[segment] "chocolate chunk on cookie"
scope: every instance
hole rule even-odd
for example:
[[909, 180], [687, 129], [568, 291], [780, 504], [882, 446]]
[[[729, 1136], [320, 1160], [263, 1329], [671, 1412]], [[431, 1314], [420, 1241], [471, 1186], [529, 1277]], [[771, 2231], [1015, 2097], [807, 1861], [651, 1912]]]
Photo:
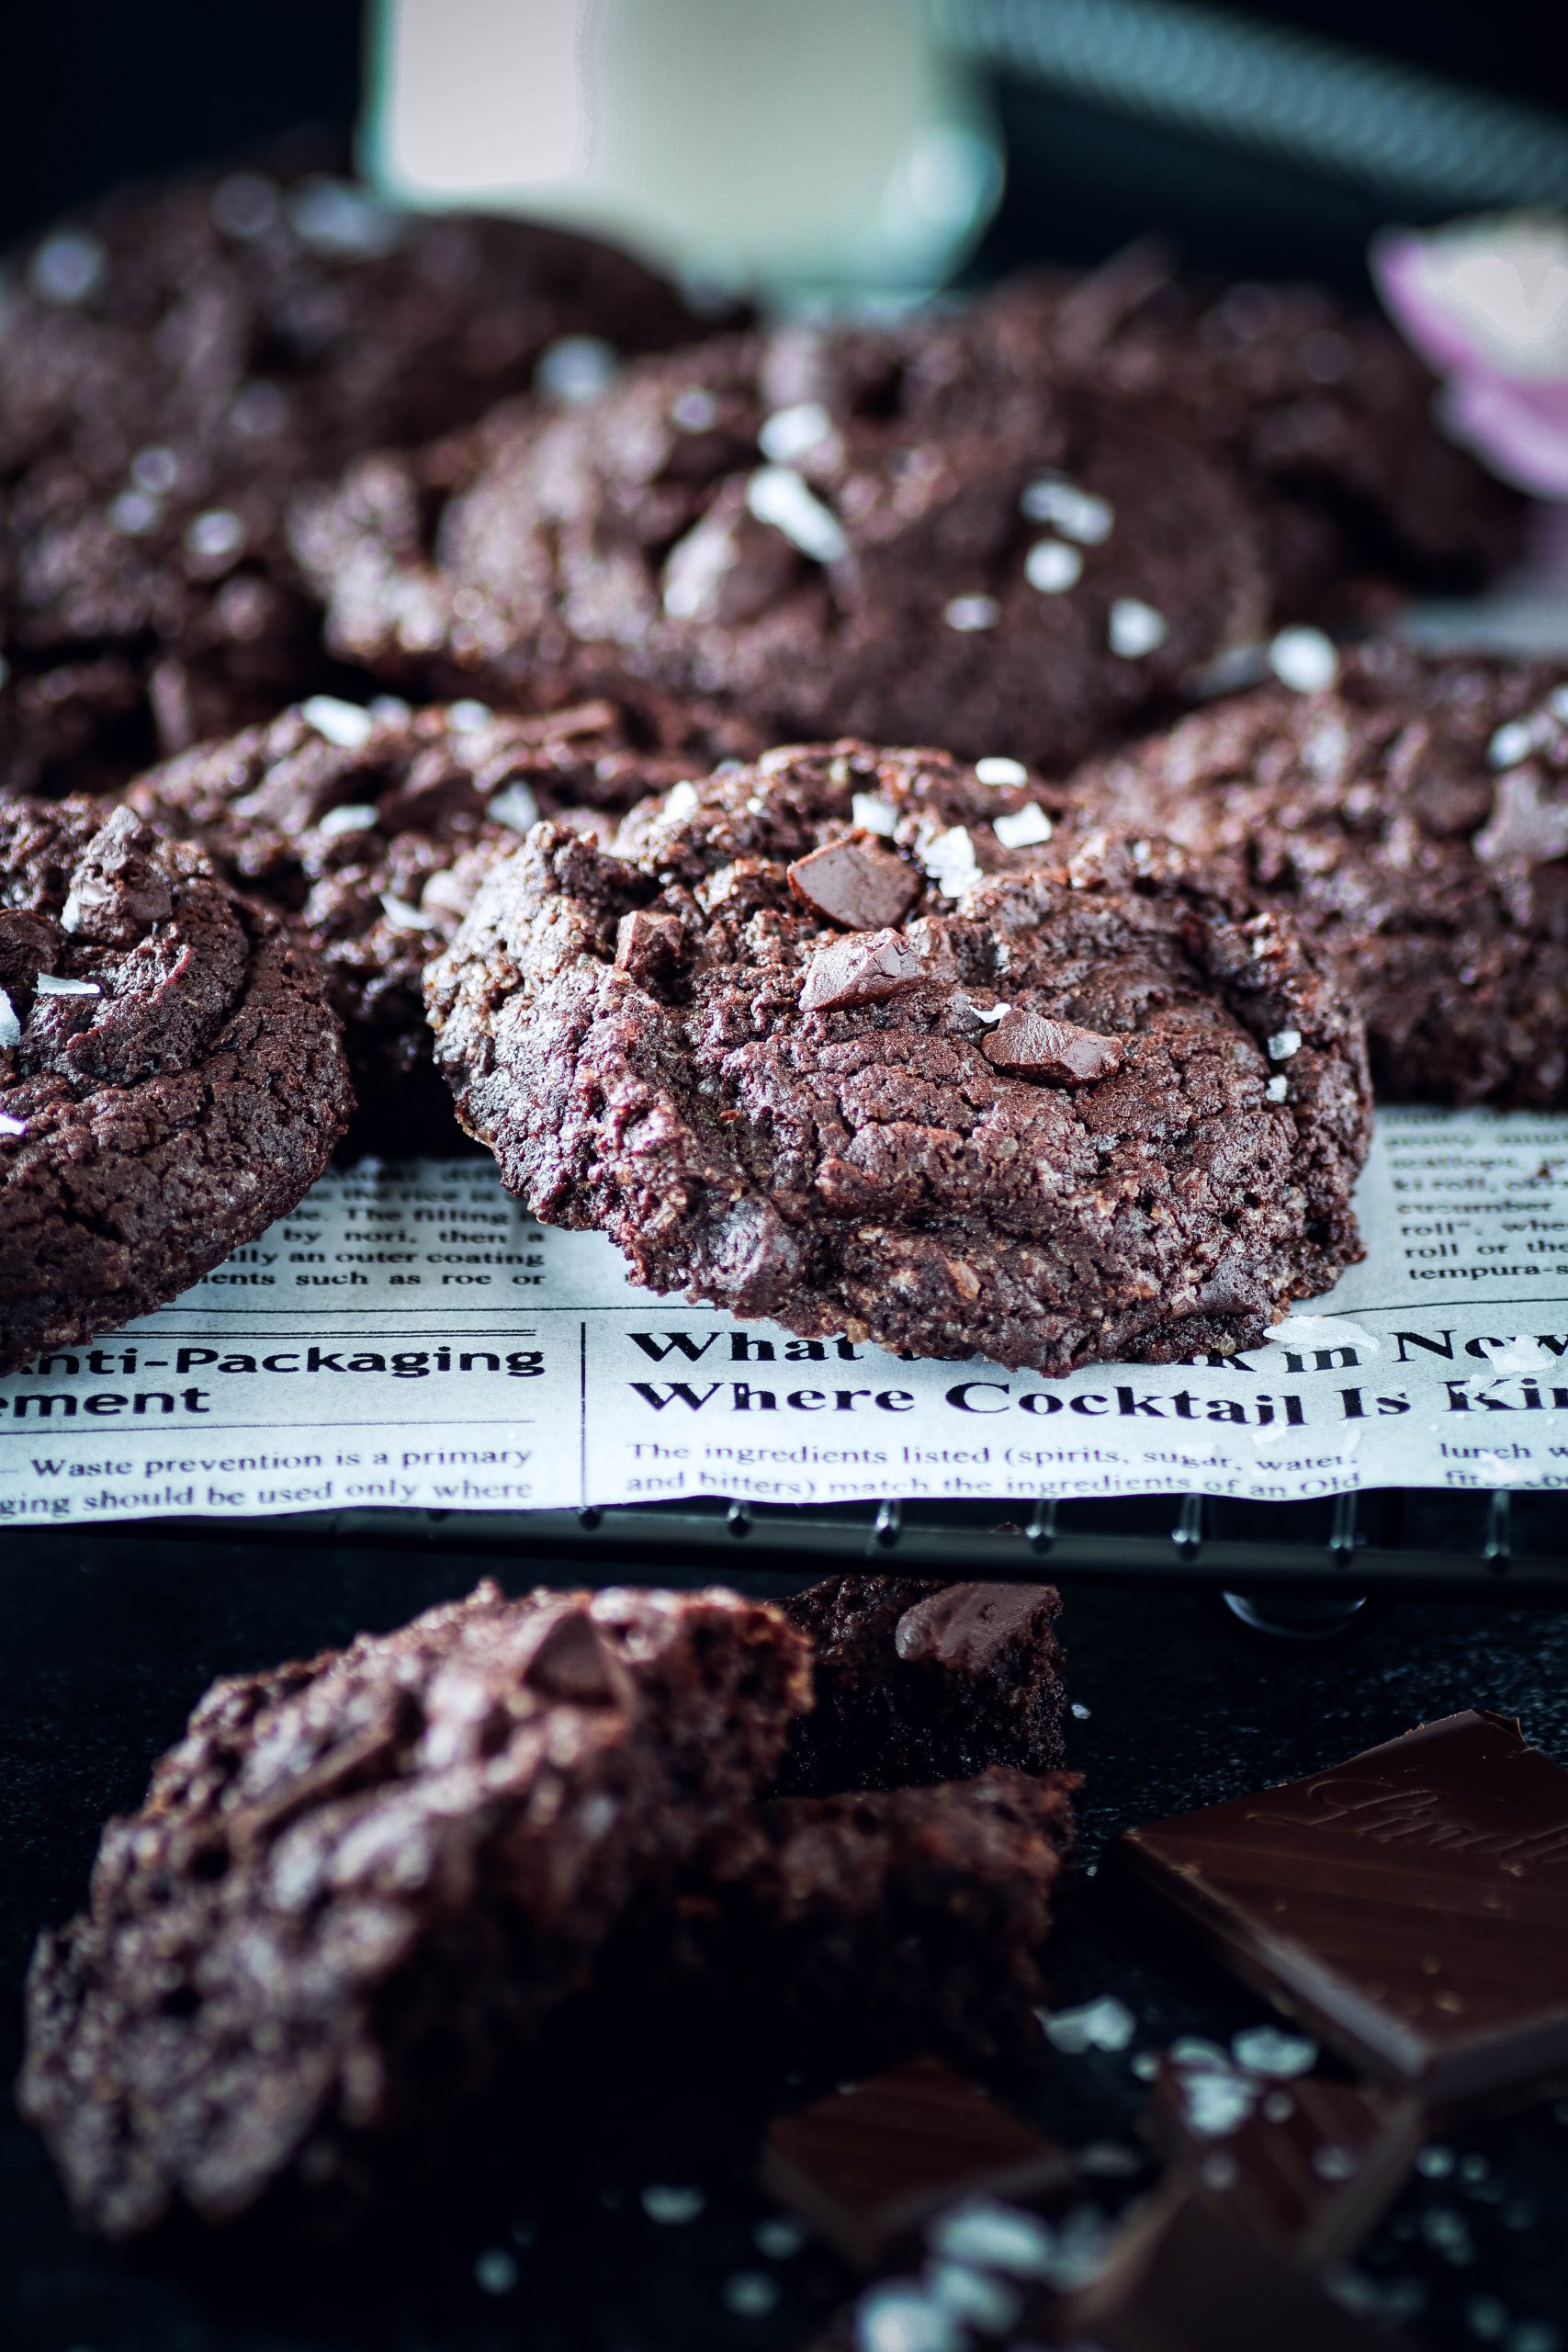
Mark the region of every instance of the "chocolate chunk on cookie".
[[1138, 403], [1047, 387], [997, 340], [976, 342], [963, 321], [928, 319], [888, 331], [782, 329], [639, 362], [598, 400], [565, 414], [516, 411], [470, 438], [461, 458], [366, 465], [329, 496], [300, 502], [296, 545], [329, 603], [333, 646], [391, 680], [467, 677], [495, 697], [624, 690], [628, 679], [722, 697], [782, 739], [840, 731], [1051, 763], [1116, 737], [1229, 647], [1258, 636], [1269, 606], [1252, 501], [1232, 474]]
[[448, 1125], [445, 1090], [427, 1083], [431, 1051], [420, 983], [424, 962], [454, 934], [489, 847], [515, 838], [546, 814], [584, 822], [610, 818], [746, 741], [744, 731], [720, 724], [717, 741], [702, 714], [667, 701], [633, 711], [601, 700], [529, 718], [499, 717], [475, 702], [416, 710], [388, 697], [368, 707], [321, 695], [226, 742], [202, 747], [141, 777], [126, 795], [130, 806], [162, 829], [196, 839], [227, 877], [291, 917], [322, 965], [342, 1021], [362, 1114], [355, 1131], [381, 1125], [407, 1135], [411, 1101]]
[[1424, 364], [1385, 321], [1323, 288], [1304, 285], [1205, 283], [1179, 277], [1165, 257], [1145, 245], [1083, 277], [1042, 272], [1008, 283], [976, 307], [973, 334], [1007, 355], [1004, 365], [1105, 398], [1152, 399], [1163, 411], [1170, 436], [1188, 439], [1241, 472], [1258, 506], [1278, 619], [1365, 617], [1404, 587], [1474, 587], [1517, 558], [1523, 542], [1526, 503], [1444, 435], [1434, 410], [1438, 386]]
[[165, 1304], [296, 1204], [327, 1165], [353, 1104], [340, 1030], [315, 960], [277, 916], [234, 893], [196, 848], [162, 840], [131, 812], [81, 801], [0, 804], [0, 1370], [16, 1370], [47, 1349], [70, 1346]]
[[397, 2161], [436, 2160], [447, 2128], [576, 1989], [633, 1894], [660, 1884], [773, 1767], [789, 1714], [807, 1701], [803, 1641], [772, 1611], [723, 1593], [536, 1594], [513, 1602], [488, 1583], [389, 1635], [363, 1635], [344, 1651], [215, 1684], [154, 1773], [144, 1806], [105, 1828], [86, 1913], [41, 1939], [31, 1968], [22, 2110], [45, 2134], [82, 2222], [112, 2238], [131, 2238], [183, 2210], [209, 2223], [230, 2221], [272, 2191], [322, 2200], [354, 2195]]
[[812, 1642], [815, 1707], [795, 1725], [779, 1784], [785, 1792], [811, 1794], [969, 1778], [995, 1764], [1043, 1774], [1063, 1763], [1064, 1659], [1054, 1632], [1061, 1598], [1050, 1585], [968, 1582], [949, 1585], [910, 1577], [851, 1575], [828, 1579], [778, 1604]]
[[288, 554], [283, 524], [291, 492], [373, 448], [422, 446], [472, 421], [502, 396], [612, 375], [622, 354], [671, 345], [703, 329], [671, 287], [626, 256], [584, 238], [512, 220], [400, 213], [361, 188], [282, 156], [275, 167], [221, 172], [118, 194], [13, 250], [0, 266], [0, 794], [108, 786], [156, 757], [270, 715], [288, 700], [346, 682], [321, 648], [319, 616]]
[[[1052, 1374], [1097, 1360], [1165, 1361], [1254, 1343], [1291, 1300], [1326, 1287], [1359, 1249], [1348, 1195], [1370, 1131], [1360, 1026], [1286, 916], [1255, 910], [1234, 882], [1145, 841], [1058, 827], [1047, 847], [1009, 851], [984, 815], [993, 789], [942, 756], [841, 744], [784, 752], [633, 813], [612, 852], [547, 827], [495, 858], [453, 946], [430, 967], [426, 996], [461, 1117], [536, 1216], [610, 1233], [641, 1281], [818, 1337], [839, 1334], [940, 1359], [974, 1353]], [[830, 928], [791, 887], [789, 867], [829, 842], [852, 836], [863, 799], [919, 884], [901, 928], [860, 934]], [[995, 1065], [985, 1043], [1010, 1016], [1089, 1033], [1099, 1075], [1086, 1075], [1080, 1036], [1070, 1077], [1037, 1057], [1023, 1076]], [[634, 910], [673, 919], [681, 945], [642, 980], [615, 960], [622, 920]]]
[[1274, 684], [1189, 718], [1170, 731], [1079, 773], [1074, 785], [1085, 806], [1113, 823], [1167, 833], [1201, 856], [1235, 859], [1261, 902], [1288, 910], [1330, 960], [1366, 1016], [1374, 1083], [1392, 1099], [1548, 1106], [1568, 1104], [1568, 666], [1470, 656], [1426, 657], [1389, 641], [1330, 657], [1327, 680], [1310, 692]]

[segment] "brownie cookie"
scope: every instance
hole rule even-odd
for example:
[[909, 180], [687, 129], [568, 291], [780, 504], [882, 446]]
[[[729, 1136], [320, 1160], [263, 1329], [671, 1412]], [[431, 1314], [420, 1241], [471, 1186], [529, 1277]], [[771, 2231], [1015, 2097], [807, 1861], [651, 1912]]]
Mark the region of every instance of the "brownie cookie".
[[1227, 648], [1258, 636], [1268, 609], [1252, 506], [1227, 473], [1135, 404], [1053, 391], [950, 320], [889, 331], [779, 329], [637, 363], [600, 399], [562, 413], [519, 411], [470, 437], [462, 465], [439, 476], [428, 459], [368, 463], [334, 493], [297, 509], [297, 545], [330, 601], [329, 635], [337, 651], [387, 676], [515, 696], [619, 690], [628, 678], [728, 699], [777, 738], [846, 731], [1050, 763], [1112, 739]]
[[121, 192], [13, 251], [0, 271], [0, 792], [112, 785], [158, 755], [261, 717], [337, 676], [286, 548], [283, 515], [291, 490], [375, 447], [423, 445], [536, 382], [567, 396], [614, 373], [617, 354], [666, 346], [702, 330], [671, 286], [624, 254], [559, 231], [508, 220], [400, 213], [352, 185], [286, 164], [282, 175], [247, 169]]
[[969, 1778], [994, 1764], [1046, 1773], [1063, 1763], [1064, 1660], [1054, 1633], [1061, 1595], [1050, 1585], [937, 1581], [898, 1577], [848, 1575], [828, 1579], [777, 1604], [812, 1641], [815, 1708], [795, 1724], [779, 1786], [784, 1792], [807, 1794]]
[[1170, 432], [1238, 468], [1258, 501], [1278, 619], [1365, 617], [1402, 587], [1474, 587], [1517, 557], [1522, 545], [1527, 504], [1442, 433], [1433, 411], [1438, 387], [1425, 365], [1384, 320], [1322, 288], [1301, 285], [1216, 285], [1182, 279], [1156, 250], [1139, 245], [1089, 276], [1033, 274], [1006, 285], [976, 308], [975, 333], [998, 340], [1011, 366], [1034, 371], [1041, 381], [1159, 402]]
[[295, 1205], [325, 1169], [353, 1103], [339, 1028], [314, 961], [276, 916], [233, 893], [195, 847], [161, 841], [131, 813], [82, 802], [0, 804], [0, 1372], [120, 1325], [167, 1302]]
[[636, 1890], [661, 1882], [773, 1767], [789, 1714], [807, 1701], [803, 1641], [773, 1611], [721, 1592], [504, 1597], [488, 1583], [390, 1634], [362, 1636], [344, 1651], [215, 1684], [154, 1772], [144, 1806], [104, 1830], [87, 1913], [41, 1939], [31, 1970], [21, 2109], [44, 2132], [82, 2222], [113, 2238], [130, 2238], [183, 2209], [208, 2222], [229, 2221], [279, 2188], [321, 2200], [367, 2187], [396, 2155], [437, 2156], [440, 2132], [586, 1977], [594, 1955]]
[[962, 2057], [1019, 2056], [1039, 2046], [1032, 2007], [1046, 1995], [1039, 1959], [1050, 1928], [1052, 1895], [1074, 1841], [1074, 1775], [1032, 1776], [999, 1768], [965, 1781], [808, 1799], [785, 1797], [750, 1808], [717, 1833], [679, 1880], [668, 1959], [646, 1959], [656, 1983], [666, 1966], [676, 1983], [696, 1987], [716, 2029], [738, 1993], [744, 2005], [742, 2029], [754, 2040], [762, 2010], [770, 2059], [806, 2049], [817, 2065], [839, 2056], [863, 2070], [896, 2054], [933, 2047]]
[[700, 714], [666, 701], [633, 712], [603, 700], [531, 718], [498, 717], [474, 702], [420, 711], [388, 697], [364, 707], [322, 695], [222, 743], [197, 748], [137, 781], [127, 803], [162, 830], [195, 837], [228, 878], [294, 918], [323, 968], [343, 1023], [362, 1120], [407, 1119], [430, 1109], [450, 1117], [444, 1088], [423, 1084], [431, 1057], [421, 988], [424, 961], [457, 931], [488, 845], [515, 837], [547, 813], [575, 821], [626, 809], [726, 751], [748, 746], [743, 727], [705, 726]]
[[[1085, 830], [1009, 853], [980, 817], [987, 788], [936, 755], [840, 745], [778, 752], [633, 817], [615, 854], [548, 825], [495, 857], [457, 940], [427, 974], [427, 1002], [463, 1124], [495, 1154], [505, 1183], [547, 1221], [606, 1230], [643, 1281], [814, 1337], [836, 1333], [938, 1359], [980, 1353], [1051, 1374], [1100, 1360], [1166, 1361], [1253, 1344], [1292, 1299], [1325, 1288], [1359, 1249], [1348, 1193], [1369, 1141], [1369, 1107], [1361, 1029], [1285, 915], [1254, 912], [1231, 883], [1158, 846]], [[1032, 862], [983, 872], [992, 854]], [[967, 798], [971, 823], [940, 821]]]
[[1390, 1098], [1547, 1106], [1568, 1104], [1568, 667], [1466, 657], [1427, 658], [1391, 642], [1339, 656], [1336, 674], [1315, 693], [1272, 685], [1203, 710], [1166, 734], [1079, 773], [1074, 786], [1089, 807], [1117, 825], [1147, 826], [1206, 854], [1235, 857], [1261, 902], [1288, 910], [1328, 956], [1366, 1015], [1374, 1082]]

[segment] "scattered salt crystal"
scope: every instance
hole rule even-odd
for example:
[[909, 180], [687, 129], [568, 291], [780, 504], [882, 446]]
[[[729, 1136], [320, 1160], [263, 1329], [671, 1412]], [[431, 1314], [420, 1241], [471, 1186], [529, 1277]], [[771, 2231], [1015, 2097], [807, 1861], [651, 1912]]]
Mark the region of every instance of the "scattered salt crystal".
[[1050, 839], [1053, 831], [1052, 822], [1039, 805], [1032, 803], [1012, 814], [1003, 814], [993, 820], [993, 831], [1003, 847], [1011, 850], [1043, 842]]
[[1070, 590], [1082, 577], [1084, 560], [1078, 549], [1060, 540], [1043, 539], [1032, 546], [1025, 558], [1024, 571], [1028, 583], [1042, 594], [1059, 594]]
[[937, 2219], [926, 2235], [931, 2252], [947, 2262], [1002, 2271], [1019, 2277], [1043, 2277], [1055, 2237], [1048, 2224], [1035, 2215], [995, 2199], [975, 2197], [949, 2209]]
[[789, 465], [822, 441], [832, 431], [832, 418], [820, 402], [806, 401], [775, 411], [764, 420], [758, 433], [758, 442], [764, 455], [776, 464]]
[[100, 984], [85, 980], [67, 978], [47, 974], [39, 974], [35, 984], [37, 994], [41, 997], [82, 997], [97, 998], [103, 993]]
[[185, 542], [188, 550], [203, 561], [220, 562], [237, 555], [245, 543], [245, 529], [241, 518], [231, 510], [215, 508], [196, 515], [186, 532]]
[[857, 2352], [962, 2352], [965, 2335], [959, 2319], [920, 2290], [913, 2281], [896, 2280], [878, 2287], [861, 2298], [855, 2308], [853, 2342]]
[[1100, 545], [1110, 537], [1114, 524], [1114, 509], [1107, 500], [1081, 490], [1060, 476], [1046, 476], [1031, 482], [1021, 495], [1021, 509], [1028, 519], [1053, 524], [1065, 537], [1084, 545]]
[[1226, 2052], [1216, 2043], [1199, 2036], [1179, 2036], [1170, 2046], [1167, 2055], [1179, 2065], [1208, 2067], [1226, 2072], [1231, 2071], [1231, 2060]]
[[1283, 1075], [1277, 1075], [1267, 1081], [1265, 1089], [1266, 1099], [1274, 1102], [1282, 1102], [1288, 1099], [1289, 1082]]
[[1251, 2086], [1235, 2075], [1204, 2070], [1185, 2075], [1179, 2086], [1183, 2116], [1192, 2131], [1205, 2137], [1222, 2137], [1239, 2128], [1251, 2113], [1257, 2097]]
[[1303, 1042], [1302, 1033], [1293, 1028], [1288, 1027], [1271, 1035], [1267, 1041], [1267, 1052], [1269, 1059], [1279, 1061], [1290, 1059], [1301, 1049]]
[[9, 995], [4, 989], [0, 989], [0, 1051], [14, 1046], [20, 1042], [21, 1025]]
[[1036, 2011], [1045, 2033], [1054, 2047], [1065, 2054], [1081, 2054], [1090, 2050], [1112, 2052], [1127, 2048], [1137, 2027], [1132, 2011], [1118, 1997], [1108, 1996], [1078, 2007], [1052, 2014]]
[[650, 2184], [640, 2191], [640, 2199], [645, 2212], [650, 2220], [662, 2224], [683, 2224], [692, 2221], [702, 2211], [706, 2202], [705, 2194], [701, 2188], [692, 2186]]
[[513, 2256], [502, 2248], [494, 2248], [481, 2253], [474, 2262], [474, 2278], [480, 2290], [494, 2297], [506, 2294], [514, 2290], [518, 2278], [518, 2266]]
[[1010, 757], [992, 755], [976, 761], [974, 773], [978, 783], [989, 786], [1004, 786], [1022, 785], [1028, 781], [1028, 771], [1023, 763]]
[[1090, 1720], [1091, 1711], [1084, 1702], [1075, 1701], [1070, 1703], [1070, 1712], [1074, 1718], [1080, 1721]]
[[100, 284], [107, 266], [107, 253], [99, 239], [85, 230], [63, 230], [47, 238], [35, 253], [28, 274], [34, 289], [44, 300], [71, 305], [84, 300]]
[[154, 527], [160, 517], [160, 507], [155, 498], [139, 490], [130, 490], [119, 494], [110, 503], [109, 514], [114, 528], [123, 536], [141, 537]]
[[683, 780], [674, 785], [666, 795], [661, 815], [668, 820], [681, 820], [691, 814], [697, 808], [699, 796], [694, 783]]
[[943, 2262], [930, 2266], [922, 2280], [933, 2300], [942, 2309], [988, 2334], [999, 2335], [1011, 2328], [1021, 2314], [1021, 2299], [1016, 2290], [998, 2279], [958, 2262]]
[[519, 832], [526, 832], [539, 819], [540, 813], [536, 798], [528, 786], [520, 780], [513, 780], [495, 795], [487, 804], [486, 814], [489, 819]]
[[461, 732], [472, 731], [489, 724], [494, 717], [491, 708], [477, 699], [466, 698], [455, 702], [447, 708], [446, 718], [449, 730]]
[[971, 834], [962, 826], [953, 826], [932, 839], [919, 852], [921, 866], [945, 897], [956, 899], [980, 876]]
[[890, 837], [896, 830], [897, 813], [891, 806], [875, 795], [858, 793], [852, 796], [852, 809], [854, 824], [859, 828], [885, 837]]
[[1117, 598], [1110, 609], [1107, 636], [1111, 650], [1121, 659], [1135, 660], [1151, 653], [1165, 642], [1169, 633], [1169, 625], [1162, 614], [1138, 598]]
[[806, 2241], [806, 2233], [800, 2224], [787, 2216], [767, 2216], [755, 2226], [752, 2234], [753, 2242], [761, 2252], [772, 2259], [785, 2260], [798, 2253]]
[[379, 813], [377, 808], [368, 804], [345, 804], [330, 809], [320, 820], [315, 831], [321, 839], [332, 839], [349, 832], [372, 830], [378, 825]]
[[404, 697], [389, 695], [380, 695], [372, 698], [367, 707], [371, 718], [377, 724], [389, 724], [406, 720], [412, 714], [412, 706]]
[[1319, 2052], [1316, 2043], [1307, 2037], [1288, 2032], [1269, 2024], [1240, 2031], [1232, 2038], [1231, 2050], [1237, 2065], [1251, 2073], [1288, 2079], [1309, 2072], [1316, 2063]]
[[1136, 2054], [1131, 2062], [1131, 2071], [1137, 2079], [1146, 2082], [1154, 2079], [1158, 2070], [1158, 2060], [1154, 2052], [1145, 2052]]
[[380, 900], [387, 921], [396, 931], [428, 932], [434, 928], [433, 918], [392, 893], [383, 892]]
[[1334, 684], [1338, 669], [1338, 657], [1333, 642], [1322, 630], [1299, 625], [1280, 630], [1269, 646], [1269, 664], [1277, 679], [1297, 693], [1309, 694], [1323, 691]]
[[999, 605], [995, 598], [982, 594], [972, 594], [954, 597], [944, 605], [943, 617], [949, 627], [960, 632], [968, 633], [987, 629], [995, 626], [999, 616]]
[[784, 466], [768, 465], [754, 471], [747, 483], [746, 501], [749, 511], [759, 520], [778, 530], [805, 555], [824, 565], [835, 562], [847, 552], [848, 541], [837, 516], [819, 500], [798, 473]]
[[1503, 770], [1517, 764], [1528, 757], [1534, 746], [1533, 729], [1526, 721], [1512, 721], [1500, 726], [1492, 736], [1488, 748], [1488, 760], [1495, 769]]
[[779, 2300], [779, 2289], [776, 2281], [765, 2273], [755, 2271], [735, 2273], [726, 2283], [722, 2291], [724, 2302], [728, 2310], [739, 2316], [757, 2317], [771, 2312]]
[[560, 337], [546, 347], [536, 366], [535, 380], [536, 388], [547, 396], [570, 405], [583, 403], [606, 390], [619, 371], [619, 356], [612, 345], [600, 337], [581, 334]]
[[20, 1137], [26, 1135], [28, 1130], [27, 1123], [6, 1114], [0, 1114], [0, 1136]]
[[344, 749], [356, 749], [363, 745], [373, 730], [374, 723], [367, 709], [334, 696], [317, 694], [300, 705], [300, 713], [307, 724], [326, 740]]

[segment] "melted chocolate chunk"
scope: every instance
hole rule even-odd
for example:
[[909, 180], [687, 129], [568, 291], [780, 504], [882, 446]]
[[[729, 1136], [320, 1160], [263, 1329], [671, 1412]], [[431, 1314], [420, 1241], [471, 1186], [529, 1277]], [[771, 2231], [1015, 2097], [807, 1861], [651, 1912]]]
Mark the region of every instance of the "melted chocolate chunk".
[[868, 2272], [885, 2266], [931, 2216], [962, 2197], [987, 2193], [1040, 2204], [1066, 2194], [1074, 2175], [1065, 2151], [1035, 2134], [940, 2061], [924, 2056], [774, 2123], [767, 2133], [761, 2172], [761, 2184], [855, 2266]]
[[1524, 1740], [1516, 1721], [1471, 1711], [1429, 1724], [1307, 1779], [1126, 1833], [1120, 1851], [1142, 1880], [1189, 1915], [1225, 1964], [1371, 2074], [1418, 2092], [1430, 2109], [1450, 2115], [1517, 2106], [1544, 2096], [1568, 2064], [1568, 1774]]
[[89, 842], [76, 867], [61, 917], [62, 928], [82, 940], [103, 945], [128, 945], [157, 922], [170, 918], [175, 900], [166, 876], [152, 860], [156, 836], [129, 808], [116, 808]]
[[920, 892], [920, 879], [904, 859], [853, 837], [827, 844], [787, 866], [789, 887], [804, 903], [829, 920], [851, 932], [872, 932], [898, 924]]
[[1090, 1082], [1118, 1070], [1122, 1058], [1122, 1042], [1072, 1023], [1024, 1012], [1010, 1012], [982, 1042], [982, 1050], [991, 1064], [1011, 1075], [1078, 1084]]
[[799, 1001], [803, 1012], [829, 1011], [845, 1007], [888, 1001], [924, 985], [928, 974], [915, 948], [895, 932], [886, 931], [834, 942], [818, 949], [810, 959]]
[[1310, 2267], [1326, 2266], [1348, 2256], [1376, 2225], [1410, 2170], [1424, 2132], [1420, 2103], [1396, 2092], [1318, 2078], [1275, 2079], [1178, 2062], [1167, 2054], [1159, 2063], [1148, 2121], [1149, 2135], [1167, 2162], [1180, 2165], [1198, 2194], [1284, 2257]]
[[893, 1642], [898, 1658], [906, 1664], [926, 1662], [960, 1675], [979, 1676], [994, 1670], [1009, 1647], [1021, 1634], [1032, 1634], [1042, 1622], [1053, 1619], [1060, 1605], [1059, 1595], [1049, 1586], [973, 1583], [950, 1586], [912, 1605], [898, 1621]]

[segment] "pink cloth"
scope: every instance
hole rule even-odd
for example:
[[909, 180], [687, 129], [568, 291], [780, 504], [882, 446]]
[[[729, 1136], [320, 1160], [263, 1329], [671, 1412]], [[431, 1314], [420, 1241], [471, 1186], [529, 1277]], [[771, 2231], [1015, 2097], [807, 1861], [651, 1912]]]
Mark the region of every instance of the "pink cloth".
[[1539, 497], [1568, 502], [1568, 220], [1553, 215], [1523, 213], [1485, 218], [1433, 232], [1387, 231], [1373, 243], [1371, 266], [1385, 305], [1411, 344], [1444, 380], [1440, 410], [1447, 428], [1505, 480]]

